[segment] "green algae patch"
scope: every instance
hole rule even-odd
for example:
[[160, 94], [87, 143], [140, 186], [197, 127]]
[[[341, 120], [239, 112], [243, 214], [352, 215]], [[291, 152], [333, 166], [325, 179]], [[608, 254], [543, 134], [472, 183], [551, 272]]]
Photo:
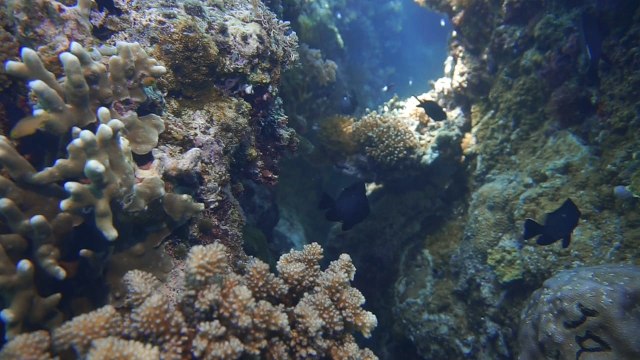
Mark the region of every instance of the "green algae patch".
[[487, 264], [493, 268], [499, 282], [504, 285], [515, 281], [523, 279], [523, 264], [520, 252], [515, 246], [505, 244], [502, 240], [497, 247], [492, 248], [488, 251]]

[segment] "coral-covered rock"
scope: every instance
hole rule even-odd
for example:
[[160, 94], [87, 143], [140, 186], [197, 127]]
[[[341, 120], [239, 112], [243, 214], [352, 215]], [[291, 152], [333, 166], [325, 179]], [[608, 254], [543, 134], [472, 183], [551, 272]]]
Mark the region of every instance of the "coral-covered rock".
[[636, 336], [640, 331], [640, 268], [630, 265], [601, 265], [561, 271], [543, 283], [543, 287], [533, 293], [522, 313], [519, 335], [520, 359], [572, 359], [595, 356], [599, 359], [632, 359], [640, 356], [640, 344]]

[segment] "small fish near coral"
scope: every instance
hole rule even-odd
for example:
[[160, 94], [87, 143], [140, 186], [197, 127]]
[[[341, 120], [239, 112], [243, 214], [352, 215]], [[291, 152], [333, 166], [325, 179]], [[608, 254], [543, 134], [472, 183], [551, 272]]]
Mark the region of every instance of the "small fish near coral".
[[395, 84], [391, 83], [386, 85], [381, 88], [381, 92], [383, 92], [384, 93], [393, 91], [395, 88]]
[[441, 106], [439, 106], [437, 102], [430, 100], [422, 100], [415, 96], [413, 97], [420, 103], [416, 106], [423, 109], [428, 116], [435, 121], [442, 121], [447, 119], [447, 115]]
[[524, 223], [524, 239], [528, 239], [540, 235], [536, 241], [538, 245], [550, 245], [558, 240], [562, 239], [562, 247], [567, 248], [570, 243], [572, 233], [578, 224], [581, 213], [576, 205], [569, 197], [559, 208], [552, 212], [547, 214], [543, 226], [532, 219], [527, 218]]
[[345, 93], [340, 97], [339, 104], [339, 110], [341, 114], [348, 115], [353, 114], [357, 108], [358, 102], [354, 92], [350, 91]]
[[343, 189], [335, 200], [327, 194], [323, 192], [319, 204], [319, 208], [323, 210], [327, 210], [325, 214], [325, 218], [330, 221], [342, 222], [342, 231], [348, 230], [365, 219], [369, 215], [370, 210], [364, 182], [357, 182]]

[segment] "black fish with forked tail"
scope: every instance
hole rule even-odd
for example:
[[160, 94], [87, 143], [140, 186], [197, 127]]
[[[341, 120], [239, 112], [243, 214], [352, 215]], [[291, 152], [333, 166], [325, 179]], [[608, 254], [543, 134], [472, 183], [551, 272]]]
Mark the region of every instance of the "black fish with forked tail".
[[441, 106], [439, 106], [437, 102], [430, 100], [422, 100], [415, 96], [413, 97], [420, 103], [416, 106], [423, 109], [428, 116], [435, 121], [442, 121], [447, 119], [447, 115]]
[[332, 221], [342, 222], [342, 231], [348, 230], [365, 219], [369, 215], [370, 211], [368, 200], [366, 195], [365, 182], [357, 182], [342, 190], [337, 199], [335, 200], [325, 193], [323, 193], [319, 204], [319, 208], [326, 211], [325, 216], [327, 220]]
[[581, 213], [576, 205], [571, 199], [567, 199], [557, 210], [547, 214], [543, 226], [532, 219], [526, 219], [524, 225], [524, 239], [528, 239], [540, 235], [536, 241], [538, 245], [548, 245], [562, 239], [562, 247], [565, 248], [569, 246], [572, 232], [578, 224]]

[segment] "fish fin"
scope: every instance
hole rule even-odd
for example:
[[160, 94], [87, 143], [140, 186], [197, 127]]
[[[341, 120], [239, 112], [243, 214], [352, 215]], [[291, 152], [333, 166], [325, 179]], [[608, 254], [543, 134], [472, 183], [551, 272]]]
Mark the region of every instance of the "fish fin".
[[335, 207], [335, 206], [330, 208], [326, 211], [325, 216], [326, 220], [331, 221], [339, 221], [341, 220], [339, 216]]
[[341, 226], [342, 231], [346, 231], [351, 229], [355, 224], [356, 223], [348, 222], [343, 222], [342, 227]]
[[562, 246], [563, 248], [567, 248], [569, 246], [571, 239], [571, 234], [569, 234], [564, 237], [563, 236], [562, 242]]
[[322, 192], [318, 206], [318, 208], [322, 210], [329, 209], [335, 206], [335, 202], [334, 199], [329, 196], [326, 192]]
[[544, 227], [545, 226], [541, 225], [534, 220], [529, 218], [527, 218], [524, 223], [524, 231], [523, 235], [524, 239], [529, 239], [535, 236], [542, 234]]
[[536, 241], [537, 244], [540, 245], [549, 245], [555, 242], [557, 240], [554, 240], [544, 235], [541, 235]]

